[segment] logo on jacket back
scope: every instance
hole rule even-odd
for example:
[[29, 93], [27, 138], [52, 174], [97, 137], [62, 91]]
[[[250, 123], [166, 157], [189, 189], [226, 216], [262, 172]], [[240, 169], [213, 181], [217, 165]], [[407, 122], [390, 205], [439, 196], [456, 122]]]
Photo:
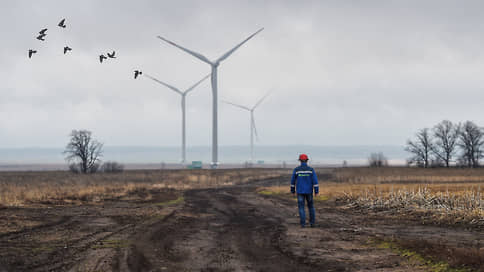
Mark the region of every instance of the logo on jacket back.
[[302, 177], [309, 176], [314, 172], [310, 171], [304, 170], [306, 171], [296, 171], [296, 174], [298, 177]]

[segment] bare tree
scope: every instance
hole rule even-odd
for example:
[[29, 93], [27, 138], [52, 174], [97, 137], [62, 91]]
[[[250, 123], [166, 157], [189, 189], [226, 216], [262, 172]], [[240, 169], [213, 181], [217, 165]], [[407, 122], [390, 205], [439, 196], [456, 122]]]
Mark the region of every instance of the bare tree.
[[70, 140], [65, 149], [64, 153], [66, 156], [66, 160], [70, 163], [69, 167], [73, 172], [88, 173], [93, 173], [97, 171], [99, 167], [100, 158], [103, 152], [103, 144], [92, 138], [92, 132], [85, 130], [73, 130], [70, 135]]
[[470, 121], [466, 121], [462, 126], [459, 135], [459, 140], [458, 145], [462, 148], [461, 161], [469, 167], [479, 167], [479, 159], [483, 157], [483, 150], [482, 150], [484, 143], [484, 133], [482, 128]]
[[433, 164], [438, 165], [436, 162], [442, 161], [446, 167], [450, 167], [450, 163], [452, 159], [455, 154], [458, 141], [459, 137], [460, 128], [460, 124], [453, 124], [451, 121], [445, 120], [437, 124], [433, 129], [433, 136], [435, 140], [434, 144], [432, 146], [432, 151], [436, 157]]
[[368, 158], [368, 162], [370, 167], [384, 167], [388, 166], [388, 160], [381, 151], [378, 153], [371, 153], [370, 157]]
[[409, 165], [414, 163], [420, 166], [427, 168], [429, 165], [431, 150], [433, 149], [433, 145], [430, 133], [428, 128], [424, 128], [416, 133], [416, 138], [414, 141], [410, 140], [407, 141], [407, 145], [405, 148], [406, 151], [412, 153], [413, 155], [409, 160]]

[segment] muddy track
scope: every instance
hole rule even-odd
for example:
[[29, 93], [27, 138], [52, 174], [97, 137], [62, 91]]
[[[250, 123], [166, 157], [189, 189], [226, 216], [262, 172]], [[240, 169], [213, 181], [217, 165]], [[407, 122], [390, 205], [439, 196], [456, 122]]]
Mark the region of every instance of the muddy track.
[[[286, 231], [284, 224], [280, 219], [266, 216], [257, 206], [241, 200], [239, 189], [224, 189], [222, 190], [212, 190], [192, 191], [185, 193], [186, 205], [179, 211], [164, 225], [140, 239], [141, 243], [136, 244], [136, 251], [143, 252], [146, 256], [150, 256], [150, 269], [155, 270], [162, 269], [173, 271], [177, 270], [210, 271], [231, 271], [235, 270], [256, 271], [269, 271], [310, 270], [318, 267], [322, 268], [321, 264], [304, 264], [289, 256], [282, 249], [280, 243]], [[144, 248], [147, 240], [156, 245], [156, 254], [149, 254], [153, 250]]]
[[406, 263], [406, 259], [398, 256], [389, 250], [369, 248], [364, 244], [367, 237], [355, 236], [352, 228], [346, 230], [342, 226], [350, 226], [345, 215], [329, 213], [318, 228], [299, 229], [295, 203], [287, 200], [267, 198], [256, 193], [254, 186], [243, 186], [228, 188], [190, 191], [185, 194], [185, 205], [174, 213], [170, 218], [150, 231], [136, 237], [136, 242], [131, 249], [141, 259], [131, 258], [127, 267], [150, 271], [356, 271], [360, 270], [375, 271], [418, 271], [419, 269]]

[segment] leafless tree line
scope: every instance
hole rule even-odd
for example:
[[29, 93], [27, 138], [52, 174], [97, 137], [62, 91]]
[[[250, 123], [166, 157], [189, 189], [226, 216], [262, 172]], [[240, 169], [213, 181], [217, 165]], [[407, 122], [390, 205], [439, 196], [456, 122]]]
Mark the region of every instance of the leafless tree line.
[[414, 139], [409, 139], [406, 144], [405, 150], [413, 155], [408, 160], [409, 164], [427, 168], [428, 167], [449, 167], [453, 165], [464, 167], [479, 167], [479, 160], [484, 157], [483, 149], [484, 147], [484, 128], [480, 127], [471, 121], [455, 124], [448, 120], [444, 120], [436, 125], [432, 128], [423, 128], [416, 133]]

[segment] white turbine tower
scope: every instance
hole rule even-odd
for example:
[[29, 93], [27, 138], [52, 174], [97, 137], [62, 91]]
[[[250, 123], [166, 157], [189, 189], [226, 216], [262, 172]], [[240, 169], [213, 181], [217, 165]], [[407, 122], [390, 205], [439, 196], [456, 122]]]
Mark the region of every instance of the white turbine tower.
[[219, 162], [218, 161], [218, 100], [217, 77], [217, 68], [221, 62], [230, 56], [236, 50], [250, 39], [263, 30], [261, 27], [258, 31], [251, 35], [243, 41], [214, 61], [210, 61], [208, 58], [203, 55], [183, 47], [175, 43], [160, 36], [156, 36], [160, 39], [180, 49], [204, 62], [211, 66], [211, 78], [212, 92], [213, 96], [212, 98], [213, 102], [212, 115], [212, 161], [211, 163], [213, 168], [216, 168]]
[[210, 74], [206, 76], [200, 80], [192, 86], [184, 91], [179, 90], [179, 89], [157, 79], [149, 75], [145, 74], [144, 73], [145, 76], [162, 85], [163, 85], [168, 88], [181, 95], [182, 101], [181, 99], [182, 119], [182, 163], [186, 163], [186, 98], [187, 94], [200, 84], [206, 79], [210, 76]]
[[250, 145], [251, 163], [253, 163], [254, 159], [254, 135], [257, 139], [258, 137], [257, 130], [256, 128], [254, 115], [254, 111], [270, 93], [269, 91], [265, 96], [264, 96], [251, 108], [241, 105], [226, 101], [223, 101], [223, 102], [234, 106], [250, 112]]

